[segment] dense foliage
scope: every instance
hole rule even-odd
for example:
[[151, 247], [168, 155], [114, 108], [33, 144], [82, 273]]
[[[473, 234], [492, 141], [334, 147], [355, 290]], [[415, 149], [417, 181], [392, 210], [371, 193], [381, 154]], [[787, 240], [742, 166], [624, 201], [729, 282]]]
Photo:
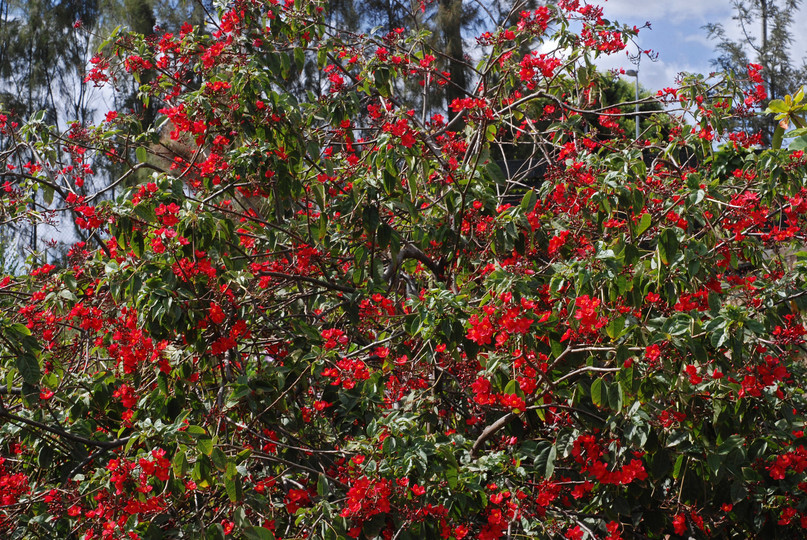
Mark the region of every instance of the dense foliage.
[[[191, 26], [160, 36], [115, 35], [95, 58], [87, 83], [111, 86], [142, 73], [141, 99], [159, 107], [160, 125], [141, 135], [141, 117], [112, 110], [99, 126], [75, 124], [62, 134], [35, 116], [25, 123], [1, 116], [5, 159], [0, 202], [2, 221], [53, 219], [41, 202], [62, 199], [91, 240], [75, 245], [62, 265], [32, 263], [27, 274], [0, 277], [0, 524], [7, 538], [655, 538], [673, 537], [794, 538], [807, 523], [804, 370], [805, 252], [800, 251], [807, 226], [807, 161], [801, 151], [755, 149], [755, 134], [725, 131], [729, 118], [748, 116], [766, 97], [752, 84], [693, 77], [658, 93], [669, 109], [648, 116], [640, 141], [627, 138], [622, 119], [635, 105], [603, 103], [611, 81], [592, 66], [598, 55], [622, 52], [635, 31], [604, 20], [600, 8], [574, 0], [513, 14], [511, 27], [493, 29], [478, 38], [473, 90], [447, 104], [435, 100], [433, 88], [451, 84], [426, 36], [414, 29], [358, 36], [324, 24], [323, 3], [238, 1], [221, 9], [210, 36]], [[101, 163], [123, 172], [106, 189], [119, 189], [116, 201], [98, 202], [109, 193], [77, 194]], [[321, 94], [288, 91], [309, 62], [318, 67]], [[801, 114], [799, 98], [772, 105], [785, 121]], [[748, 80], [762, 80], [753, 65]]]

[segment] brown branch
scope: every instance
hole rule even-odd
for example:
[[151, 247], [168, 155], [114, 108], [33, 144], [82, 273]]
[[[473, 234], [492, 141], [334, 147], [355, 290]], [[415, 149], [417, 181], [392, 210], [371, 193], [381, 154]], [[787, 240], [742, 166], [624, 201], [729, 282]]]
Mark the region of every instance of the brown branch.
[[0, 410], [0, 417], [4, 417], [14, 422], [22, 423], [31, 427], [34, 427], [52, 434], [77, 443], [100, 448], [109, 449], [120, 447], [127, 443], [132, 437], [128, 437], [106, 441], [98, 441], [86, 438], [76, 434], [49, 426], [40, 422], [21, 417], [10, 412], [3, 407]]
[[477, 438], [474, 443], [471, 450], [471, 457], [473, 458], [477, 456], [479, 450], [484, 443], [498, 431], [514, 420], [518, 415], [512, 412], [509, 412], [501, 417], [493, 423], [486, 427]]
[[399, 251], [395, 259], [388, 267], [385, 271], [382, 277], [386, 282], [390, 282], [396, 274], [403, 261], [407, 259], [415, 259], [422, 263], [440, 280], [444, 279], [442, 267], [427, 256], [422, 250], [412, 243], [407, 243], [405, 247]]
[[309, 277], [300, 275], [295, 275], [272, 271], [261, 271], [258, 275], [263, 276], [267, 276], [290, 280], [291, 281], [302, 281], [325, 288], [348, 293], [352, 293], [356, 291], [354, 288]]

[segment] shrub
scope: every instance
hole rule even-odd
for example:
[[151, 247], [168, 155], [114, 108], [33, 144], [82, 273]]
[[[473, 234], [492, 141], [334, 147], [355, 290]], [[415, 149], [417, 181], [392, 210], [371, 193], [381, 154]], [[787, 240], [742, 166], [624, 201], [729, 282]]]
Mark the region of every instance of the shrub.
[[[763, 97], [742, 95], [729, 79], [692, 78], [659, 94], [669, 107], [650, 116], [640, 141], [626, 138], [619, 122], [634, 109], [597, 101], [604, 79], [592, 68], [595, 57], [622, 50], [636, 30], [614, 26], [594, 7], [563, 1], [519, 15], [514, 26], [492, 30], [479, 39], [478, 85], [440, 115], [433, 88], [449, 83], [426, 36], [410, 30], [354, 36], [325, 26], [320, 3], [235, 2], [223, 8], [212, 36], [186, 26], [178, 36], [115, 35], [95, 60], [87, 81], [99, 84], [150, 71], [140, 91], [168, 123], [140, 134], [138, 116], [118, 110], [97, 126], [74, 125], [64, 134], [34, 118], [20, 126], [3, 116], [7, 182], [0, 198], [5, 222], [48, 218], [41, 204], [61, 200], [90, 238], [74, 246], [63, 264], [33, 264], [27, 273], [0, 280], [0, 357], [2, 361], [0, 519], [10, 538], [300, 538], [540, 538], [793, 537], [807, 522], [803, 329], [805, 266], [801, 247], [807, 223], [807, 163], [801, 151], [755, 150], [753, 134], [724, 132], [726, 119], [750, 114]], [[115, 201], [79, 189], [102, 163], [118, 166]], [[295, 83], [312, 64], [321, 78], [321, 91], [303, 94]]]

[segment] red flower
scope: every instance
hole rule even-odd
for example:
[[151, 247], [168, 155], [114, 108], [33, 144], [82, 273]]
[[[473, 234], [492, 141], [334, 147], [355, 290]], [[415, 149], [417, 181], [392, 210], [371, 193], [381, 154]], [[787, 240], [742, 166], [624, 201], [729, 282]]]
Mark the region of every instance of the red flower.
[[685, 534], [687, 529], [686, 522], [686, 517], [684, 513], [680, 513], [673, 518], [673, 523], [674, 529], [676, 534], [681, 535]]
[[600, 319], [596, 313], [601, 301], [597, 298], [591, 298], [587, 295], [582, 295], [575, 300], [576, 312], [574, 318], [580, 322], [579, 333], [595, 333], [598, 328], [602, 327], [606, 323], [605, 319]]
[[468, 339], [482, 345], [487, 345], [491, 343], [491, 339], [494, 331], [489, 317], [485, 316], [480, 320], [478, 316], [475, 314], [470, 317], [469, 322], [471, 325], [467, 332]]
[[289, 490], [286, 496], [286, 509], [289, 514], [295, 514], [298, 508], [309, 506], [311, 502], [309, 494], [306, 490], [293, 488]]
[[126, 384], [122, 384], [120, 387], [113, 392], [113, 397], [119, 398], [122, 404], [125, 408], [130, 409], [136, 406], [138, 400], [138, 396], [134, 393], [134, 389]]
[[210, 306], [209, 316], [212, 322], [216, 324], [220, 324], [224, 322], [225, 318], [225, 315], [221, 307], [218, 304], [214, 303]]
[[584, 532], [579, 525], [574, 527], [567, 530], [565, 534], [565, 538], [572, 540], [582, 540]]
[[605, 540], [621, 540], [621, 535], [619, 531], [620, 525], [617, 521], [614, 521], [607, 523], [606, 528], [610, 535]]
[[352, 487], [348, 490], [346, 506], [340, 514], [343, 517], [359, 517], [363, 520], [378, 514], [390, 512], [389, 497], [391, 493], [389, 482], [385, 479], [373, 481], [366, 477], [362, 476], [354, 481]]
[[346, 345], [348, 341], [347, 337], [343, 331], [338, 329], [326, 329], [321, 332], [321, 336], [326, 340], [325, 344], [322, 346], [326, 349], [333, 349], [337, 347], [337, 345]]

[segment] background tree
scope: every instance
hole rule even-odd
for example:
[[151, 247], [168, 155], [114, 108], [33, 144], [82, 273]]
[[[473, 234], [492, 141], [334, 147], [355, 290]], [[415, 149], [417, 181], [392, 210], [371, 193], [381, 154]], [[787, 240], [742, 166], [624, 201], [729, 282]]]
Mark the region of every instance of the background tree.
[[[94, 41], [90, 35], [79, 31], [76, 23], [80, 21], [92, 28], [99, 20], [100, 12], [98, 3], [93, 1], [49, 1], [15, 2], [0, 2], [0, 101], [16, 121], [27, 119], [40, 112], [38, 120], [53, 123], [59, 123], [65, 128], [70, 120], [83, 125], [93, 120], [99, 98], [97, 90], [82, 83], [86, 69], [94, 49]], [[5, 251], [8, 256], [15, 252], [18, 265], [29, 255], [49, 249], [36, 225], [17, 223], [8, 225], [14, 231], [9, 235], [17, 242]], [[31, 201], [30, 212], [40, 213], [54, 202], [50, 199]], [[18, 156], [17, 168], [36, 157], [33, 152], [26, 156]], [[13, 145], [13, 141], [3, 138], [2, 146]], [[76, 238], [68, 232], [67, 237], [71, 240]]]
[[[795, 16], [801, 5], [801, 0], [733, 0], [734, 18], [741, 32], [741, 38], [731, 39], [726, 29], [720, 24], [710, 24], [706, 26], [709, 37], [716, 41], [720, 55], [713, 63], [720, 70], [744, 75], [748, 63], [755, 63], [763, 67], [760, 71], [763, 86], [770, 99], [781, 99], [785, 94], [796, 91], [807, 79], [807, 65], [797, 60], [791, 50], [795, 29], [793, 25]], [[752, 131], [762, 132], [764, 145], [770, 145], [775, 125], [772, 116], [755, 116], [745, 119], [739, 127]]]
[[0, 9], [3, 19], [0, 24], [0, 88], [7, 107], [23, 118], [39, 110], [46, 110], [46, 120], [53, 122], [66, 117], [83, 122], [89, 119], [94, 111], [90, 104], [91, 98], [86, 94], [87, 88], [81, 84], [85, 67], [92, 53], [90, 37], [74, 30], [76, 21], [82, 21], [92, 27], [100, 16], [97, 1], [74, 1], [54, 2], [46, 1], [17, 2], [11, 1], [2, 1]]
[[[94, 122], [109, 110], [134, 110], [141, 123], [128, 126], [138, 132], [146, 131], [153, 123], [159, 103], [155, 101], [145, 104], [138, 96], [140, 84], [149, 84], [154, 74], [147, 71], [141, 73], [139, 82], [127, 77], [121, 78], [116, 92], [102, 92], [92, 84], [83, 83], [97, 47], [116, 26], [153, 37], [158, 20], [165, 31], [178, 32], [183, 22], [195, 23], [203, 31], [204, 16], [212, 7], [209, 3], [180, 0], [141, 0], [109, 1], [81, 0], [16, 2], [12, 0], [0, 2], [0, 99], [15, 121], [25, 120], [43, 110], [42, 121], [65, 126], [75, 122], [77, 130]], [[52, 214], [51, 225], [39, 226], [19, 223], [8, 226], [15, 230], [7, 237], [15, 239], [7, 250], [7, 256], [16, 251], [18, 264], [31, 254], [53, 260], [60, 260], [67, 249], [66, 244], [78, 240], [87, 240], [86, 232], [75, 226], [68, 215]], [[81, 180], [76, 192], [85, 195], [101, 191], [115, 175], [114, 164], [106, 162], [102, 164], [81, 163], [81, 166], [100, 167], [99, 174]], [[43, 212], [63, 207], [64, 201], [56, 194], [32, 203], [31, 212]], [[36, 157], [32, 154], [17, 166]], [[14, 144], [8, 138], [3, 143]], [[52, 236], [57, 243], [49, 243]]]

